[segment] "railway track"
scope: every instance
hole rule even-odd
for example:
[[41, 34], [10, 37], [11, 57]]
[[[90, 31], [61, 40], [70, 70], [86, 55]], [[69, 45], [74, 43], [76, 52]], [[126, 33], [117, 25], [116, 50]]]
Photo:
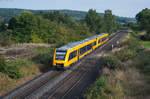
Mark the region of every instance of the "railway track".
[[22, 86], [8, 93], [4, 96], [0, 97], [0, 99], [2, 98], [3, 99], [20, 99], [18, 98], [22, 99], [26, 97], [30, 94], [30, 93], [35, 92], [33, 91], [39, 88], [44, 84], [51, 80], [52, 80], [60, 74], [63, 72], [61, 71], [57, 71], [53, 72], [55, 71], [51, 71], [46, 73], [42, 75], [41, 75], [38, 77], [34, 79]]
[[[72, 67], [72, 69], [65, 71], [51, 71], [44, 74], [26, 84], [19, 88], [11, 92], [0, 98], [5, 99], [32, 99], [39, 98], [43, 99], [60, 98], [68, 98], [81, 97], [81, 93], [83, 93], [87, 86], [93, 82], [96, 78], [99, 73], [99, 71], [101, 67], [96, 65], [100, 63], [98, 62], [101, 58], [100, 57], [96, 57], [95, 55], [103, 50], [110, 51], [111, 49], [111, 45], [123, 37], [127, 33], [119, 32], [118, 33], [112, 36], [111, 40], [110, 40], [105, 44], [101, 47], [96, 50], [86, 57], [77, 63]], [[81, 68], [78, 68], [79, 67]], [[85, 83], [86, 82], [88, 83]]]
[[86, 90], [87, 86], [94, 82], [95, 81], [100, 72], [101, 69], [100, 69], [103, 63], [98, 60], [103, 60], [103, 58], [101, 57], [96, 57], [96, 54], [102, 52], [100, 51], [104, 50], [107, 52], [105, 53], [110, 52], [111, 48], [111, 45], [115, 43], [125, 35], [126, 34], [120, 35], [121, 34], [114, 36], [116, 38], [113, 38], [114, 42], [109, 42], [102, 47], [97, 50], [93, 53], [90, 54], [92, 55], [88, 55], [82, 63], [80, 67], [73, 70], [71, 74], [69, 75], [58, 84], [55, 86], [41, 97], [39, 98], [42, 99], [70, 99], [79, 98], [83, 98], [82, 95]]

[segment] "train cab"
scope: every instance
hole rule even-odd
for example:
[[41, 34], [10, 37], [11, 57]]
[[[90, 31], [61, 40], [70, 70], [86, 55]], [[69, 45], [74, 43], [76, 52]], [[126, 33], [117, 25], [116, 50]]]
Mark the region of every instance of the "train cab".
[[55, 53], [53, 58], [54, 62], [53, 60], [53, 65], [58, 68], [63, 68], [65, 66], [66, 56], [67, 50], [63, 50], [55, 49]]

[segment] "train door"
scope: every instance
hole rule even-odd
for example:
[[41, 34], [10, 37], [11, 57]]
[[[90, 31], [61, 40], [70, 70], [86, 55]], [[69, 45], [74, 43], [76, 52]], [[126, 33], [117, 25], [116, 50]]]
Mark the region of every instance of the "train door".
[[80, 49], [79, 51], [79, 48], [77, 52], [79, 53], [77, 53], [78, 61], [79, 61]]

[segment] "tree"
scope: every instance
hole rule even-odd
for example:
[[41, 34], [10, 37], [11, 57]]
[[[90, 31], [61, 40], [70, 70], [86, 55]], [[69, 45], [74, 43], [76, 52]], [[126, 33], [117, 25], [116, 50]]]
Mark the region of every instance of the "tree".
[[137, 22], [139, 25], [141, 30], [146, 30], [147, 31], [146, 38], [148, 40], [150, 40], [150, 9], [146, 9], [148, 8], [144, 9], [136, 15]]
[[104, 27], [103, 23], [104, 25], [103, 18], [95, 11], [97, 10], [90, 9], [88, 12], [88, 13], [85, 18], [85, 22], [86, 22], [90, 30], [90, 32], [91, 32], [94, 33], [92, 32], [97, 33], [105, 31], [104, 30], [103, 25]]
[[136, 17], [137, 21], [143, 31], [144, 29], [148, 31], [149, 31], [150, 27], [150, 9], [146, 9], [148, 8], [144, 9], [136, 15]]
[[57, 22], [58, 23], [62, 23], [68, 26], [69, 27], [74, 27], [72, 26], [76, 25], [76, 23], [74, 19], [70, 16], [66, 14], [63, 14], [58, 11], [56, 11], [52, 12], [43, 14], [43, 17], [50, 20], [51, 21]]
[[110, 32], [108, 33], [113, 32], [114, 32], [116, 28], [116, 23], [114, 15], [112, 15], [112, 11], [110, 10], [106, 10], [104, 14], [105, 27], [106, 27], [107, 32]]
[[7, 27], [2, 19], [0, 19], [0, 32], [4, 31], [8, 28]]
[[35, 17], [31, 12], [26, 11], [20, 15], [17, 16], [12, 18], [13, 19], [10, 19], [8, 28], [13, 30], [12, 35], [14, 37], [19, 41], [17, 42], [29, 42], [31, 34], [37, 32], [37, 21]]

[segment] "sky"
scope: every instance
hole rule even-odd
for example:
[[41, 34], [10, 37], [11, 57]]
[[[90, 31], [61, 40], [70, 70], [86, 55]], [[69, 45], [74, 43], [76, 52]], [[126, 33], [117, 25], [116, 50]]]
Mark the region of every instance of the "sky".
[[113, 14], [116, 15], [126, 17], [135, 17], [136, 14], [140, 11], [145, 8], [150, 8], [150, 0], [0, 0], [0, 8], [20, 8], [25, 9], [42, 10], [52, 10], [63, 9], [76, 10], [83, 11], [87, 11], [92, 8], [93, 10], [94, 8], [97, 12], [102, 13], [106, 10], [108, 9], [112, 10]]

